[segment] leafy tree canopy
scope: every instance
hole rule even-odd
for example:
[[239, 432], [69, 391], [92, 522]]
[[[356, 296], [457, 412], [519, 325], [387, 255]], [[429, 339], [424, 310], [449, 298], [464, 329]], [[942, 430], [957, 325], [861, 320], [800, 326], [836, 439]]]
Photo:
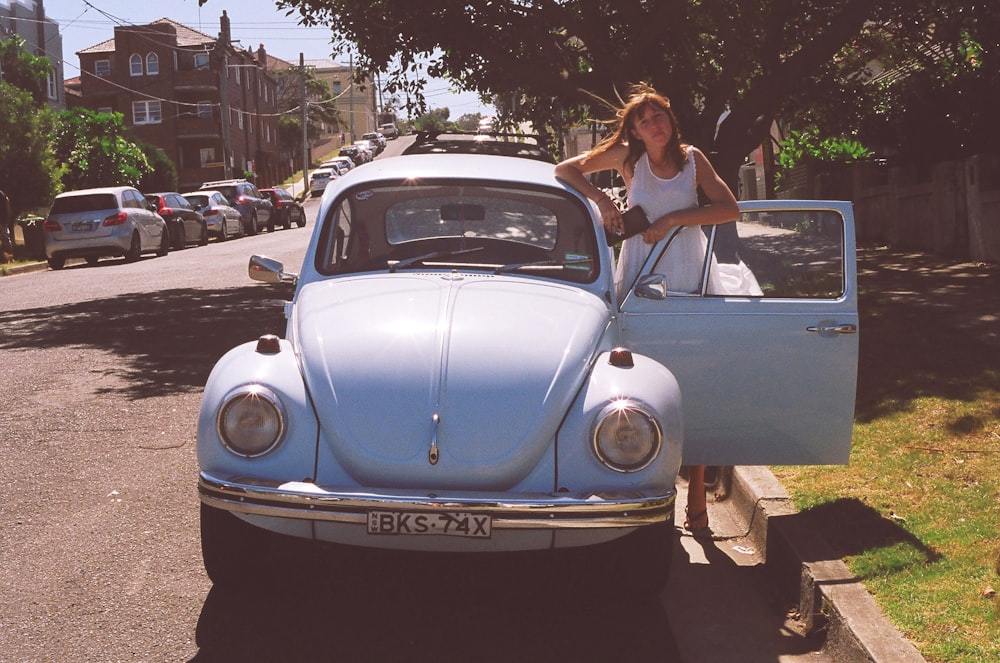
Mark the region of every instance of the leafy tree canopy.
[[[379, 71], [385, 90], [405, 96], [412, 115], [424, 110], [423, 90], [428, 76], [444, 76], [460, 87], [494, 99], [504, 121], [532, 121], [536, 127], [557, 129], [590, 116], [607, 118], [609, 112], [598, 99], [616, 100], [630, 82], [646, 81], [671, 98], [687, 140], [717, 153], [717, 164], [730, 179], [747, 153], [766, 139], [772, 119], [779, 117], [846, 124], [855, 132], [877, 103], [892, 104], [884, 85], [872, 84], [873, 72], [865, 68], [876, 57], [891, 69], [919, 60], [907, 72], [931, 71], [930, 79], [947, 70], [960, 79], [969, 68], [973, 51], [979, 72], [1000, 70], [993, 37], [982, 34], [996, 25], [997, 2], [952, 0], [428, 0], [413, 3], [388, 0], [275, 0], [278, 7], [300, 15], [304, 24], [336, 25], [334, 49], [354, 49], [362, 76]], [[727, 108], [731, 111], [715, 138], [718, 119]]]
[[19, 36], [15, 35], [7, 40], [0, 40], [0, 71], [5, 82], [29, 92], [37, 105], [42, 106], [46, 101], [46, 82], [52, 69], [51, 64], [46, 58], [35, 56], [24, 50], [25, 41]]
[[30, 92], [0, 81], [0, 136], [4, 137], [0, 142], [0, 181], [11, 202], [11, 211], [15, 218], [23, 212], [48, 205], [55, 194], [58, 181], [56, 163], [49, 141], [54, 123], [53, 113], [45, 106], [39, 107]]
[[122, 185], [138, 186], [143, 178], [154, 170], [142, 147], [133, 140], [128, 133], [121, 113], [100, 113], [82, 108], [73, 108], [59, 113], [53, 144], [57, 161], [63, 165], [62, 185], [65, 190]]

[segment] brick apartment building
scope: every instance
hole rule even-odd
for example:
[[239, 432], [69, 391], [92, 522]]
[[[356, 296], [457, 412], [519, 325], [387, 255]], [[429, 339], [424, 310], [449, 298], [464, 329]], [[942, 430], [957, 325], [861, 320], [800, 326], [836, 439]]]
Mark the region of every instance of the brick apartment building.
[[[223, 10], [218, 39], [164, 17], [147, 25], [115, 27], [113, 38], [80, 51], [79, 97], [70, 97], [70, 103], [100, 112], [121, 112], [137, 139], [159, 146], [177, 166], [180, 191], [192, 190], [205, 181], [244, 177], [250, 172], [258, 186], [270, 186], [287, 178], [292, 167], [278, 158], [277, 107], [276, 82], [268, 70], [268, 58], [262, 45], [257, 51], [235, 49], [231, 44], [229, 18]], [[224, 156], [229, 151], [229, 164]]]

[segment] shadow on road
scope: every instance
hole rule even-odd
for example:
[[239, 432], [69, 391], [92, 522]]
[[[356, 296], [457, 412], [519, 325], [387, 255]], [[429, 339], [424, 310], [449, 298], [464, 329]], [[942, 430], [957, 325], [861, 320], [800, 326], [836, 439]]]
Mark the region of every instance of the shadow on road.
[[128, 294], [101, 300], [91, 300], [59, 306], [11, 311], [4, 314], [5, 332], [0, 338], [0, 349], [32, 348], [39, 349], [83, 346], [120, 355], [126, 397], [136, 399], [202, 389], [212, 367], [223, 354], [240, 343], [254, 340], [266, 332], [285, 336], [284, 310], [273, 301], [291, 298], [293, 291], [291, 285], [271, 286], [252, 285], [228, 290], [173, 289], [147, 294]]
[[278, 562], [279, 571], [263, 571], [260, 581], [242, 592], [213, 587], [206, 600], [197, 626], [198, 662], [304, 660], [373, 661], [595, 661], [678, 661], [671, 653], [676, 650], [659, 597], [626, 600], [586, 591], [568, 575], [577, 572], [546, 555], [452, 555], [366, 551], [362, 553], [325, 549], [310, 556], [298, 551], [290, 564]]

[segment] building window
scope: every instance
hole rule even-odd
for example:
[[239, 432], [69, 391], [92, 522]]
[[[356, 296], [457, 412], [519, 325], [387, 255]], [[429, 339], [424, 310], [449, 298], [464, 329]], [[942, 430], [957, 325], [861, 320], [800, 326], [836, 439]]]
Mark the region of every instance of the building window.
[[162, 119], [160, 101], [138, 101], [132, 103], [133, 117], [133, 122], [135, 125], [148, 124], [157, 124], [161, 123]]
[[207, 148], [201, 148], [199, 151], [200, 166], [203, 168], [208, 166], [208, 164], [216, 163], [215, 153], [215, 149], [211, 147]]
[[97, 77], [104, 78], [109, 78], [111, 73], [110, 60], [99, 60], [95, 61], [95, 65], [94, 72]]
[[158, 74], [158, 58], [157, 53], [151, 52], [146, 55], [146, 71], [147, 75], [154, 75]]
[[206, 52], [199, 52], [194, 54], [194, 68], [197, 70], [207, 70], [209, 67], [209, 54]]
[[136, 53], [130, 56], [129, 64], [130, 62], [130, 75], [133, 76], [143, 76], [143, 66], [142, 57]]
[[241, 82], [241, 71], [239, 65], [234, 65], [235, 73], [235, 79], [238, 86]]
[[106, 106], [102, 106], [104, 107], [98, 107], [97, 109], [97, 113], [100, 114], [111, 114], [113, 111], [112, 107]]
[[54, 70], [49, 73], [47, 78], [48, 98], [51, 100], [58, 100], [58, 87], [56, 84], [56, 79]]
[[197, 104], [197, 118], [210, 119], [212, 116], [212, 103], [209, 101], [198, 101]]
[[240, 111], [237, 110], [238, 126], [240, 130], [244, 129], [244, 114]]

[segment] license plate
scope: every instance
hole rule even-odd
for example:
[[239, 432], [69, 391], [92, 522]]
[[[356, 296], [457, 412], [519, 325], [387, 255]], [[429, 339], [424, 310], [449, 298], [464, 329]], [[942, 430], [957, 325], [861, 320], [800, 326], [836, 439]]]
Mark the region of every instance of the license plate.
[[93, 223], [89, 221], [73, 222], [71, 226], [72, 231], [76, 232], [80, 232], [91, 231], [93, 227]]
[[368, 513], [367, 528], [368, 534], [381, 535], [440, 535], [479, 538], [489, 538], [491, 534], [491, 516], [487, 515], [456, 512], [417, 512], [373, 511]]

